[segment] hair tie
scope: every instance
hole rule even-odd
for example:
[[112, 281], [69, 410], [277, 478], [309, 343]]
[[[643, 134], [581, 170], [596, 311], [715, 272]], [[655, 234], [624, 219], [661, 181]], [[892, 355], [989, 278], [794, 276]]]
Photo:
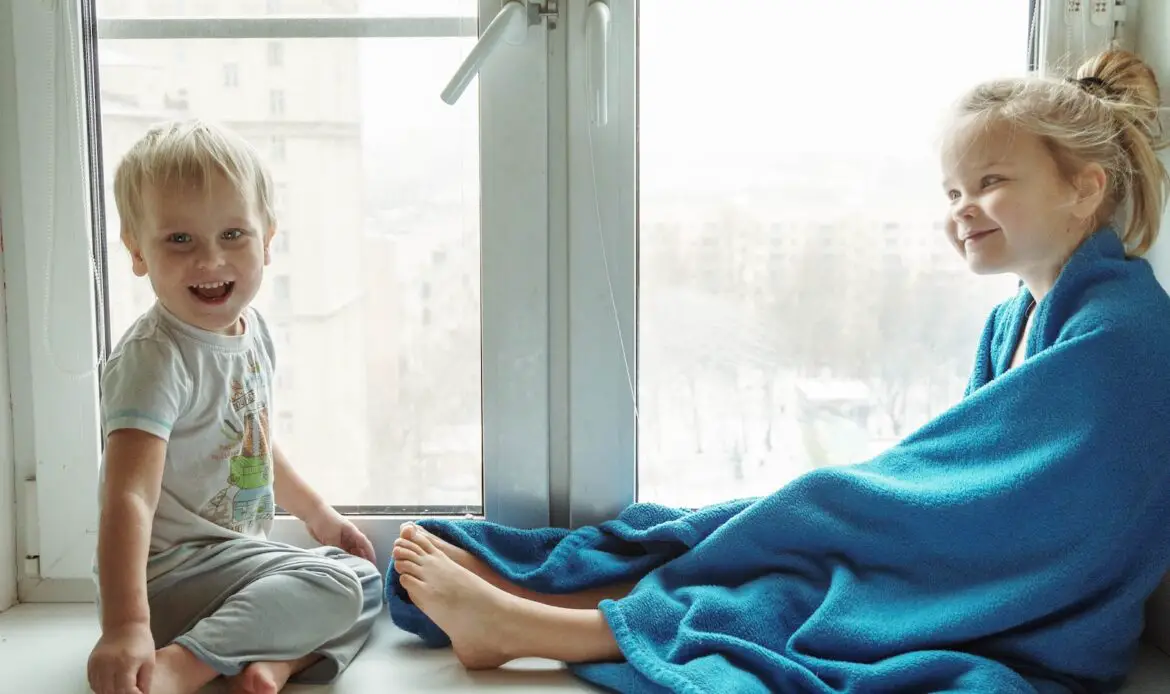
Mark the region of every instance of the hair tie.
[[1068, 81], [1077, 85], [1085, 91], [1097, 97], [1102, 98], [1109, 96], [1115, 96], [1115, 92], [1103, 79], [1093, 76], [1078, 78], [1069, 78]]

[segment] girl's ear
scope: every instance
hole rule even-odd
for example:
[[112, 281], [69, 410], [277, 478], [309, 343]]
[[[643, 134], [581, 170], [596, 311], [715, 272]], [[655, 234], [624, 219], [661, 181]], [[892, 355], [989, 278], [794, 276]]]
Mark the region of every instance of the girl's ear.
[[1077, 196], [1072, 212], [1078, 219], [1089, 220], [1095, 216], [1100, 206], [1105, 200], [1108, 183], [1108, 177], [1103, 167], [1096, 163], [1089, 163], [1079, 172], [1074, 182], [1074, 186]]

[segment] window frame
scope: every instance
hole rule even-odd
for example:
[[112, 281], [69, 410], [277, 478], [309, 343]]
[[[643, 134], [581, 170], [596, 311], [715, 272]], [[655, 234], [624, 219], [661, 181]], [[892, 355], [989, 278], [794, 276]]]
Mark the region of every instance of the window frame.
[[[18, 565], [21, 601], [88, 599], [92, 594], [92, 557], [96, 548], [99, 442], [97, 363], [100, 340], [95, 306], [94, 257], [101, 258], [102, 247], [95, 248], [91, 204], [91, 166], [87, 137], [96, 100], [74, 85], [85, 84], [83, 1], [11, 4], [13, 89], [0, 90], [0, 121], [16, 126], [0, 128], [0, 190], [7, 253], [3, 253], [9, 326], [8, 339], [13, 408], [15, 479], [30, 481], [17, 490], [18, 556], [39, 559]], [[529, 527], [549, 524], [548, 368], [548, 76], [547, 35], [543, 24], [533, 24], [523, 45], [505, 47], [484, 67], [478, 79], [480, 124], [483, 508], [486, 519]], [[479, 18], [347, 18], [282, 17], [239, 20], [246, 36], [257, 23], [268, 27], [258, 38], [334, 37], [477, 36], [500, 8], [498, 0], [478, 0]], [[234, 22], [179, 19], [102, 19], [87, 28], [103, 37], [133, 37], [145, 27], [157, 38], [206, 37]], [[351, 517], [372, 539], [383, 565], [402, 522], [418, 516], [358, 515]], [[280, 516], [274, 526], [273, 539], [312, 544], [299, 520]], [[45, 271], [52, 259], [52, 355], [44, 350]], [[51, 248], [43, 232], [52, 218], [56, 223]], [[427, 514], [422, 504], [409, 513]], [[48, 103], [57, 105], [53, 121]], [[54, 421], [70, 422], [64, 431]], [[435, 84], [435, 99], [444, 85]]]
[[608, 123], [598, 128], [591, 120], [592, 107], [588, 78], [589, 45], [585, 27], [589, 3], [568, 3], [565, 27], [568, 83], [567, 96], [568, 195], [567, 276], [567, 405], [568, 504], [566, 522], [571, 527], [595, 524], [614, 517], [636, 498], [637, 460], [636, 394], [638, 381], [637, 282], [638, 269], [637, 38], [638, 0], [607, 0], [611, 14], [611, 34], [607, 43]]

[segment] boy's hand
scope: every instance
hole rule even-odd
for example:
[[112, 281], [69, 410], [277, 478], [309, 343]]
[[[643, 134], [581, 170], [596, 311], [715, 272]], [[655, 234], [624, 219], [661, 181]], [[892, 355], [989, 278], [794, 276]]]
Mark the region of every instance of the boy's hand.
[[88, 663], [88, 682], [95, 694], [146, 694], [150, 691], [152, 674], [155, 662], [155, 646], [149, 625], [144, 623], [136, 623], [104, 632], [92, 651]]
[[375, 553], [371, 542], [355, 525], [330, 506], [306, 521], [306, 526], [312, 538], [322, 545], [337, 547], [354, 556], [360, 557], [376, 564]]

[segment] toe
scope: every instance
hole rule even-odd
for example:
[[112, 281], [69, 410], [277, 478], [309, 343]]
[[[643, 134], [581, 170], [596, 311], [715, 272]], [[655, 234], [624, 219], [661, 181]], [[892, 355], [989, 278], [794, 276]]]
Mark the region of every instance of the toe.
[[409, 572], [405, 572], [400, 575], [399, 580], [403, 588], [405, 588], [409, 593], [413, 593], [417, 591], [423, 586], [423, 582]]
[[421, 557], [417, 551], [408, 547], [400, 546], [393, 547], [392, 554], [393, 558], [397, 561], [407, 561], [418, 562]]
[[410, 558], [395, 562], [394, 569], [402, 576], [408, 575], [417, 578], [422, 578], [424, 570], [425, 557], [417, 554], [414, 558]]
[[413, 523], [407, 522], [402, 525], [400, 529], [400, 537], [404, 539], [412, 539], [419, 530], [418, 526], [414, 525]]
[[413, 539], [416, 544], [419, 548], [420, 552], [431, 554], [438, 551], [429, 534], [421, 533], [416, 533]]
[[394, 549], [402, 549], [419, 554], [423, 553], [423, 550], [419, 543], [415, 541], [403, 539], [400, 539], [395, 542]]

